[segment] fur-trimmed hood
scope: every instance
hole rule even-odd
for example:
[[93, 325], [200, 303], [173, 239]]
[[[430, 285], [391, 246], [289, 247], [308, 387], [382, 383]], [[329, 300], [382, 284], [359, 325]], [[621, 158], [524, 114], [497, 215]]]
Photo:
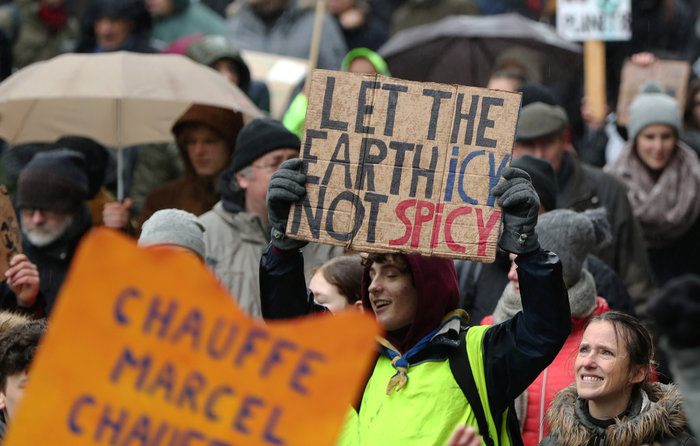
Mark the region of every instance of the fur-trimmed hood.
[[553, 402], [547, 416], [550, 427], [550, 435], [540, 444], [547, 445], [572, 446], [595, 445], [635, 446], [655, 443], [675, 436], [684, 432], [686, 428], [686, 418], [683, 412], [681, 393], [674, 384], [651, 383], [644, 386], [643, 390], [633, 397], [629, 417], [624, 417], [617, 423], [606, 428], [598, 427], [591, 422], [585, 409], [587, 402], [577, 397], [575, 384], [571, 385], [559, 393]]

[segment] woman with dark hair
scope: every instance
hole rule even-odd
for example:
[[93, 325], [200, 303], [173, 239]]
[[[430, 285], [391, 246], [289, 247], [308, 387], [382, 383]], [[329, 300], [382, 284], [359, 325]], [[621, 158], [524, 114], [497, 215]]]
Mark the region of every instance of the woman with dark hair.
[[362, 260], [359, 255], [344, 255], [331, 259], [312, 271], [312, 277], [308, 287], [313, 293], [315, 303], [325, 306], [330, 311], [334, 313], [352, 307], [362, 309], [361, 294], [361, 284], [363, 269]]
[[653, 373], [654, 348], [651, 334], [639, 320], [624, 313], [612, 311], [592, 317], [585, 330], [574, 363], [575, 383], [559, 393], [553, 402], [547, 417], [550, 427], [550, 434], [541, 441], [540, 446], [564, 446], [601, 445], [634, 446], [645, 444], [683, 445], [696, 445], [695, 441], [686, 431], [687, 420], [683, 411], [681, 395], [675, 385], [648, 382]]

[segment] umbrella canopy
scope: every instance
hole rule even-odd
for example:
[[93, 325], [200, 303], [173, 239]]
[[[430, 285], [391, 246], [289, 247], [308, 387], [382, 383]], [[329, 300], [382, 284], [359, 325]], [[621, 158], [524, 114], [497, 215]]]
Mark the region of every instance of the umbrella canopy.
[[582, 62], [581, 45], [562, 39], [551, 26], [527, 19], [516, 13], [481, 16], [454, 15], [430, 24], [416, 27], [397, 33], [378, 50], [379, 54], [385, 58], [393, 75], [404, 79], [476, 86], [486, 86], [495, 62], [504, 51], [515, 48], [538, 65], [541, 83], [549, 84], [572, 77], [580, 68]]
[[145, 54], [125, 52], [93, 54], [64, 54], [43, 62], [37, 62], [15, 73], [0, 84], [0, 136], [12, 144], [31, 142], [52, 142], [64, 135], [73, 135], [89, 137], [106, 146], [119, 147], [172, 140], [171, 125], [193, 104], [208, 105], [231, 109], [251, 117], [264, 116], [244, 93], [214, 70], [180, 55], [168, 54]]

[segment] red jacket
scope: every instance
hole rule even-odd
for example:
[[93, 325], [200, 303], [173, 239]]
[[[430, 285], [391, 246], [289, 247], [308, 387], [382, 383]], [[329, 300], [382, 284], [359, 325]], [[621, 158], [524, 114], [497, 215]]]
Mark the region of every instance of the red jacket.
[[[545, 414], [556, 393], [575, 382], [574, 362], [576, 358], [580, 342], [589, 317], [580, 319], [572, 318], [573, 329], [560, 351], [553, 361], [535, 380], [527, 389], [527, 410], [522, 438], [525, 446], [536, 446], [549, 432], [549, 428], [545, 423]], [[596, 306], [591, 317], [611, 310], [603, 297], [596, 297]], [[485, 325], [493, 324], [493, 316], [486, 316], [480, 324]]]

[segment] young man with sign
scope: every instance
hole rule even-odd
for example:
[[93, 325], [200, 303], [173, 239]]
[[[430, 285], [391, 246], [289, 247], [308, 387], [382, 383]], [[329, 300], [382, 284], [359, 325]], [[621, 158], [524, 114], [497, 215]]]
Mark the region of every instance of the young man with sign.
[[[365, 265], [362, 295], [363, 306], [374, 314], [387, 332], [380, 341], [380, 352], [359, 404], [351, 414], [340, 439], [340, 444], [445, 444], [455, 427], [461, 423], [477, 428], [487, 444], [523, 444], [510, 407], [513, 401], [555, 357], [571, 329], [569, 306], [559, 260], [553, 253], [540, 250], [535, 229], [539, 207], [539, 200], [528, 175], [520, 169], [506, 168], [502, 173], [506, 180], [492, 190], [503, 210], [504, 229], [498, 243], [503, 250], [516, 254], [523, 301], [523, 311], [504, 323], [490, 327], [466, 327], [468, 316], [458, 308], [459, 294], [453, 260], [395, 253], [370, 254]], [[298, 171], [302, 160], [289, 160], [272, 176], [267, 197], [268, 214], [273, 227], [271, 245], [266, 249], [261, 262], [260, 282], [264, 317], [275, 318], [298, 316], [320, 310], [307, 293], [303, 278], [303, 259], [299, 250], [306, 242], [288, 238], [284, 233], [291, 204], [304, 198], [306, 176]]]

